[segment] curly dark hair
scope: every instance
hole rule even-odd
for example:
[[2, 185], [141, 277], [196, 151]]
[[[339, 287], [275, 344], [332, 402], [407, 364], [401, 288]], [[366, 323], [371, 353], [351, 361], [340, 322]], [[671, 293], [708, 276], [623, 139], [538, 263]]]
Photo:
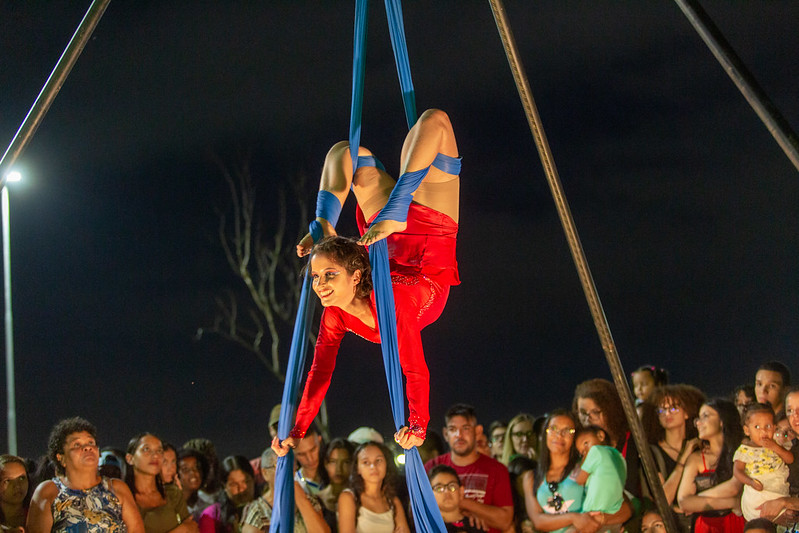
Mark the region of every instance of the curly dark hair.
[[373, 441], [369, 441], [362, 444], [357, 447], [353, 456], [355, 460], [351, 471], [348, 489], [352, 491], [356, 501], [356, 511], [360, 508], [361, 502], [360, 498], [365, 489], [364, 481], [362, 477], [358, 472], [358, 457], [361, 452], [367, 448], [371, 447], [375, 447], [379, 449], [383, 455], [386, 463], [386, 474], [382, 482], [382, 493], [392, 511], [395, 512], [394, 505], [394, 499], [397, 494], [397, 471], [393, 461], [393, 456], [389, 449], [384, 445]]
[[87, 432], [96, 440], [96, 430], [95, 426], [86, 420], [80, 417], [72, 417], [58, 422], [52, 429], [48, 439], [48, 457], [54, 466], [57, 475], [64, 475], [65, 471], [64, 467], [58, 459], [58, 455], [65, 453], [64, 446], [69, 435], [80, 432]]
[[200, 452], [192, 448], [181, 448], [178, 452], [178, 466], [180, 462], [187, 458], [194, 458], [197, 466], [199, 468], [202, 481], [204, 481], [208, 475], [209, 467], [206, 457]]
[[580, 383], [575, 390], [572, 408], [576, 417], [578, 412], [578, 398], [587, 398], [593, 400], [605, 416], [607, 426], [606, 430], [610, 435], [612, 442], [618, 443], [624, 439], [629, 427], [618, 393], [614, 384], [605, 379], [596, 378]]
[[373, 289], [371, 274], [371, 266], [367, 250], [354, 239], [338, 236], [331, 236], [323, 239], [312, 248], [311, 257], [318, 255], [324, 255], [328, 257], [334, 262], [343, 266], [349, 275], [353, 275], [356, 270], [361, 271], [361, 278], [356, 290], [356, 296], [363, 298], [369, 297]]
[[686, 439], [691, 439], [697, 436], [696, 428], [692, 422], [698, 415], [699, 409], [706, 399], [705, 395], [696, 387], [685, 384], [673, 384], [654, 388], [649, 399], [644, 405], [643, 413], [641, 418], [647, 434], [648, 439], [651, 444], [656, 444], [665, 438], [665, 430], [660, 424], [656, 410], [662, 405], [668, 404], [680, 407], [687, 416], [685, 427]]

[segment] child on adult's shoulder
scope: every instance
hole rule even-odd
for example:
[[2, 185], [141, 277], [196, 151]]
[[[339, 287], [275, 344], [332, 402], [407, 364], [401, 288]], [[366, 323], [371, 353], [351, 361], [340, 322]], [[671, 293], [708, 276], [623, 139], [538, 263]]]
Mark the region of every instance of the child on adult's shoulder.
[[[619, 451], [609, 445], [609, 440], [605, 430], [593, 425], [580, 428], [575, 435], [575, 445], [583, 459], [576, 480], [578, 484], [585, 485], [586, 490], [582, 505], [582, 512], [592, 513], [603, 525], [607, 514], [613, 514], [619, 511], [623, 503], [624, 497], [624, 487], [626, 479], [626, 461]], [[621, 525], [601, 527], [599, 531], [613, 533], [621, 530]]]
[[767, 501], [789, 495], [789, 486], [788, 482], [789, 466], [794, 460], [793, 453], [776, 442], [773, 438], [775, 426], [773, 409], [768, 404], [754, 403], [745, 408], [743, 418], [743, 429], [747, 437], [735, 452], [733, 474], [738, 481], [745, 485], [741, 499], [741, 507], [744, 517], [748, 520], [753, 520], [761, 515], [757, 507]]
[[656, 367], [651, 365], [646, 365], [640, 367], [631, 373], [632, 386], [635, 398], [635, 402], [639, 417], [642, 416], [641, 406], [648, 400], [655, 387], [666, 385], [668, 384], [668, 373], [665, 369]]

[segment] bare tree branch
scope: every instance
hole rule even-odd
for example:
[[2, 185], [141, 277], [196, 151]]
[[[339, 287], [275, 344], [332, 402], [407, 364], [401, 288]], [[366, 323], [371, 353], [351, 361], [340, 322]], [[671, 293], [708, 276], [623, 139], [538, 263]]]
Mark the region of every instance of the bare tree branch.
[[[286, 235], [286, 221], [290, 217], [285, 188], [279, 188], [274, 198], [276, 204], [260, 211], [269, 219], [268, 224], [256, 211], [256, 188], [248, 157], [243, 158], [238, 165], [228, 165], [215, 153], [211, 158], [218, 168], [230, 196], [230, 206], [227, 210], [217, 209], [219, 240], [228, 264], [235, 276], [241, 280], [248, 302], [243, 305], [233, 290], [215, 298], [217, 313], [212, 326], [198, 329], [198, 337], [205, 332], [213, 333], [255, 355], [281, 383], [285, 381], [280, 355], [280, 332], [292, 325], [297, 309], [302, 281], [300, 273], [301, 265], [293, 244], [305, 232], [304, 225], [309, 218], [306, 204], [308, 179], [304, 174], [291, 181], [290, 195], [297, 200], [291, 211], [298, 213], [297, 233], [293, 235]], [[323, 403], [318, 424], [323, 435], [328, 434], [327, 409]], [[310, 333], [310, 341], [315, 344], [316, 334]]]

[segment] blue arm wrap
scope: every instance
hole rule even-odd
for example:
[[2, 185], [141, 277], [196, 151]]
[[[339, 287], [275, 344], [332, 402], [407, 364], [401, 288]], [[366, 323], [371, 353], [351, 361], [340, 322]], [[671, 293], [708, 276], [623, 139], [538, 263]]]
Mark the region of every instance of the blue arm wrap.
[[336, 196], [328, 191], [320, 190], [317, 197], [316, 216], [323, 218], [329, 222], [334, 227], [336, 226], [342, 207], [340, 202]]

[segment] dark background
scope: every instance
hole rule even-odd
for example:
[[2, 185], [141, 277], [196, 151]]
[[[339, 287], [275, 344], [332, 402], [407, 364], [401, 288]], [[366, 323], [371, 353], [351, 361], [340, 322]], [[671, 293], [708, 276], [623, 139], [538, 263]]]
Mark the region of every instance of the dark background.
[[[302, 174], [318, 175], [328, 145], [347, 136], [351, 83], [352, 6], [350, 2], [118, 1], [111, 4], [18, 166], [26, 181], [11, 188], [12, 250], [19, 453], [42, 454], [50, 427], [61, 418], [79, 413], [98, 425], [101, 445], [124, 446], [130, 436], [147, 429], [178, 444], [197, 435], [215, 440], [221, 453], [258, 454], [266, 444], [266, 419], [282, 388], [254, 357], [218, 339], [195, 340], [196, 329], [213, 322], [215, 295], [238, 282], [229, 272], [216, 237], [216, 209], [230, 200], [209, 151], [236, 163], [235, 152], [250, 151], [263, 205], [269, 205], [278, 187]], [[694, 383], [710, 394], [726, 394], [739, 383], [751, 382], [758, 363], [776, 357], [797, 369], [799, 283], [799, 175], [677, 7], [671, 2], [550, 1], [507, 1], [506, 8], [598, 290], [626, 372], [648, 362], [670, 369], [673, 381]], [[462, 285], [452, 290], [446, 313], [423, 334], [431, 375], [431, 427], [441, 427], [443, 410], [457, 400], [475, 404], [481, 421], [570, 404], [574, 385], [590, 377], [610, 376], [487, 3], [469, 0], [405, 1], [405, 22], [418, 108], [439, 107], [450, 113], [464, 160], [459, 251]], [[10, 2], [0, 3], [0, 139], [7, 146], [87, 8], [88, 2]], [[799, 2], [702, 2], [712, 17], [789, 122], [799, 123]], [[375, 151], [394, 174], [406, 128], [382, 2], [371, 5], [362, 143]], [[333, 433], [340, 436], [365, 423], [387, 434], [393, 430], [378, 346], [353, 338], [344, 343], [328, 399]], [[339, 226], [343, 233], [354, 234], [349, 204]]]

